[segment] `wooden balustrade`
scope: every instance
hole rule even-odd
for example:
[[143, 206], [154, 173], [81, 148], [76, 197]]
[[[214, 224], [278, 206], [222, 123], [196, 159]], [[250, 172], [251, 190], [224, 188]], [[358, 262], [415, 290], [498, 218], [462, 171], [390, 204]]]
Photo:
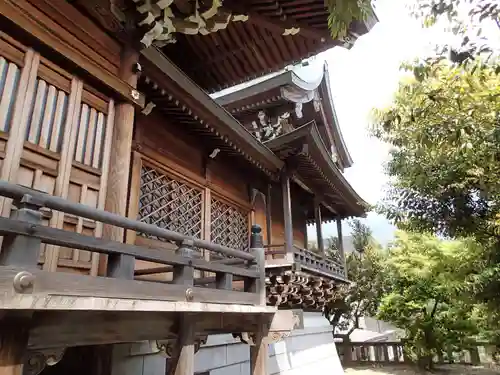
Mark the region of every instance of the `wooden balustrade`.
[[[342, 260], [335, 261], [334, 259], [326, 258], [322, 255], [295, 245], [293, 245], [293, 259], [295, 263], [309, 270], [319, 272], [325, 275], [333, 276], [344, 279], [346, 278], [345, 268]], [[277, 245], [272, 244], [264, 246], [267, 259], [275, 259], [284, 258], [286, 254], [285, 245], [281, 244]]]
[[[259, 226], [252, 227], [251, 243], [261, 244], [259, 248], [251, 248], [249, 252], [237, 250], [206, 241], [188, 237], [178, 233], [60, 198], [0, 180], [0, 196], [12, 199], [15, 207], [10, 218], [0, 218], [0, 235], [4, 236], [3, 247], [0, 256], [0, 290], [5, 293], [1, 303], [3, 309], [19, 308], [19, 296], [30, 299], [32, 309], [49, 309], [39, 295], [48, 295], [169, 301], [198, 302], [237, 305], [261, 305], [265, 298], [262, 294], [264, 282], [264, 252]], [[178, 247], [174, 252], [159, 249], [142, 247], [84, 235], [78, 233], [47, 227], [42, 224], [42, 212], [53, 210], [154, 236], [176, 243]], [[58, 272], [50, 272], [36, 269], [42, 243], [118, 256], [124, 262], [113, 262], [113, 266], [109, 268], [107, 277], [96, 277]], [[172, 280], [159, 282], [134, 280], [135, 272], [133, 265], [135, 260], [145, 260], [163, 265], [163, 272], [172, 272]], [[209, 262], [195, 255], [195, 249], [206, 249], [219, 255], [218, 260]], [[206, 271], [214, 275], [213, 280], [202, 282], [194, 277], [194, 270]], [[233, 276], [244, 282], [244, 291], [234, 291], [232, 287]], [[207, 284], [214, 287], [196, 287]], [[66, 305], [67, 310], [77, 307]], [[51, 308], [62, 308], [55, 305]]]
[[346, 277], [345, 270], [343, 264], [332, 259], [323, 257], [321, 254], [318, 254], [306, 249], [304, 249], [294, 245], [294, 257], [295, 261], [299, 263], [303, 266], [310, 267], [316, 270], [345, 278]]

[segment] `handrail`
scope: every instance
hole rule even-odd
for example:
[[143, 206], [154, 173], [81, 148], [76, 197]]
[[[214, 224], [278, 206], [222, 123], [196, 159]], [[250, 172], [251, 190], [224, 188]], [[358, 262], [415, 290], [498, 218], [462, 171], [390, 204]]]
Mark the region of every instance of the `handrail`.
[[0, 195], [6, 197], [16, 200], [22, 199], [24, 195], [29, 195], [35, 200], [38, 205], [59, 211], [112, 225], [165, 239], [169, 241], [181, 242], [187, 240], [192, 241], [194, 247], [202, 248], [231, 257], [252, 261], [256, 259], [255, 255], [247, 252], [212, 243], [208, 241], [194, 238], [150, 224], [144, 223], [109, 212], [79, 203], [70, 202], [62, 198], [54, 196], [22, 186], [13, 184], [6, 181], [0, 180]]

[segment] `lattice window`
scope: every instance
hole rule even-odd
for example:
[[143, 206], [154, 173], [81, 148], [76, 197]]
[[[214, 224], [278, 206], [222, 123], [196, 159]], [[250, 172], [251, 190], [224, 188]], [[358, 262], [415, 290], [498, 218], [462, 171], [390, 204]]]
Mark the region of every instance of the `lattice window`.
[[[141, 172], [141, 181], [138, 219], [141, 221], [197, 238], [201, 238], [202, 228], [203, 196], [202, 191], [183, 182], [176, 180], [154, 168], [147, 166], [143, 166]], [[156, 237], [148, 236], [150, 238], [157, 239]]]
[[221, 245], [240, 250], [247, 250], [248, 248], [249, 233], [248, 220], [248, 213], [224, 202], [212, 197], [211, 202], [211, 241]]

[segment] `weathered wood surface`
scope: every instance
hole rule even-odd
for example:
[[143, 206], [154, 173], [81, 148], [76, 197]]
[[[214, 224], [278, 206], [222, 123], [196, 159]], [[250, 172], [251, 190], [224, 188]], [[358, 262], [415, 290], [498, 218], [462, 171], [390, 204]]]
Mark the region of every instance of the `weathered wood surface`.
[[[75, 345], [96, 345], [135, 341], [168, 339], [176, 336], [178, 312], [173, 311], [162, 312], [148, 311], [142, 311], [139, 315], [130, 312], [108, 311], [73, 311], [70, 315], [65, 311], [35, 311], [31, 327], [29, 349], [54, 348]], [[196, 334], [211, 334], [233, 332], [256, 332], [259, 328], [259, 323], [264, 322], [269, 328], [269, 334], [286, 332], [303, 327], [303, 320], [300, 315], [291, 311], [279, 311], [275, 313], [275, 309], [268, 307], [243, 308], [239, 311], [227, 309], [223, 311], [200, 309], [191, 311], [197, 317], [194, 322]], [[203, 312], [201, 317], [196, 313]], [[194, 303], [194, 307], [201, 305]]]
[[[212, 262], [208, 262], [203, 259], [188, 259], [182, 256], [172, 253], [152, 248], [146, 248], [88, 236], [81, 234], [15, 220], [0, 217], [0, 235], [16, 235], [27, 236], [40, 240], [44, 243], [97, 252], [105, 254], [121, 254], [130, 256], [138, 259], [173, 265], [191, 265], [196, 269], [214, 272], [224, 272], [236, 275], [250, 277], [258, 277], [260, 273], [246, 268], [229, 266], [222, 263]], [[170, 267], [169, 269], [157, 270], [156, 272], [172, 271]]]
[[[91, 309], [89, 310], [154, 311], [201, 311], [205, 308], [210, 312], [210, 307], [204, 304], [217, 304], [216, 311], [244, 311], [245, 307], [238, 305], [255, 305], [259, 303], [261, 297], [255, 293], [247, 292], [239, 292], [152, 282], [88, 276], [63, 273], [53, 273], [32, 269], [28, 269], [33, 281], [21, 294], [12, 288], [13, 281], [21, 272], [26, 272], [26, 268], [2, 266], [0, 270], [0, 290], [2, 294], [0, 301], [0, 309], [6, 309], [59, 310], [63, 309], [70, 310]], [[169, 301], [185, 301], [181, 302], [167, 303]], [[190, 306], [194, 302], [200, 305]]]
[[29, 330], [31, 322], [31, 317], [25, 313], [23, 314], [10, 314], [0, 318], [0, 375], [22, 375], [23, 373], [24, 361], [26, 353], [29, 335]]
[[[87, 45], [84, 41], [73, 34], [76, 26], [70, 27], [66, 21], [66, 28], [60, 24], [60, 13], [51, 11], [47, 14], [54, 14], [57, 20], [51, 19], [42, 11], [26, 0], [13, 1], [9, 0], [1, 0], [0, 5], [0, 13], [41, 41], [72, 62], [113, 90], [124, 99], [144, 107], [144, 96], [137, 92], [133, 93], [134, 88], [119, 78], [116, 73], [116, 68], [96, 52], [91, 45]], [[71, 5], [64, 2], [58, 1], [57, 8], [66, 7], [69, 13], [79, 14]], [[73, 24], [83, 19], [83, 15], [78, 15], [77, 19], [73, 20]], [[78, 30], [76, 35], [82, 35], [84, 30]], [[51, 1], [53, 7], [56, 2]]]

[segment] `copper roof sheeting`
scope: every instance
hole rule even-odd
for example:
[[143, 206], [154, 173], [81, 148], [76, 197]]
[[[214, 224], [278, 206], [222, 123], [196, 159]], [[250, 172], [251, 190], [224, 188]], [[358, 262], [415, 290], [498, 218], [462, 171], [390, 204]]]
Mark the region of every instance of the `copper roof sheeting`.
[[321, 138], [315, 122], [311, 122], [295, 130], [265, 143], [275, 153], [298, 175], [301, 181], [319, 195], [325, 203], [325, 207], [330, 210], [330, 216], [325, 212], [322, 217], [327, 220], [332, 220], [336, 218], [345, 218], [353, 216], [364, 216], [368, 205], [353, 189], [333, 161]]

